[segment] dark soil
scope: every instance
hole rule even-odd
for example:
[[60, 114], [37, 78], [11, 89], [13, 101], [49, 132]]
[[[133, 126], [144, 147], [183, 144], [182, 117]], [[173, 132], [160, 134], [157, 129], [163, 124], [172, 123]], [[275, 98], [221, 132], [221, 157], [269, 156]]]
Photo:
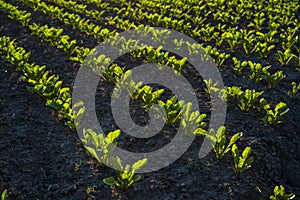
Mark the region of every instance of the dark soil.
[[[250, 199], [268, 199], [276, 185], [284, 185], [288, 193], [292, 192], [300, 196], [300, 141], [299, 130], [300, 110], [299, 97], [291, 98], [286, 94], [291, 82], [300, 80], [300, 73], [296, 71], [294, 66], [289, 66], [283, 69], [287, 76], [276, 89], [269, 89], [262, 83], [257, 84], [246, 78], [233, 75], [226, 67], [221, 71], [225, 85], [230, 86], [235, 85], [260, 91], [265, 90], [263, 97], [273, 104], [282, 101], [286, 102], [290, 109], [280, 125], [269, 126], [264, 124], [261, 119], [264, 113], [257, 108], [247, 113], [242, 112], [233, 104], [228, 104], [226, 124], [229, 136], [241, 130], [244, 134], [242, 139], [237, 142], [240, 149], [250, 146], [253, 151], [254, 162], [250, 169], [241, 174], [236, 174], [233, 169], [234, 164], [231, 155], [227, 154], [221, 162], [217, 160], [213, 152], [201, 160], [198, 155], [203, 138], [198, 136], [191, 146], [180, 159], [159, 171], [143, 174], [143, 178], [127, 190], [123, 190], [105, 185], [101, 179], [114, 175], [114, 170], [100, 165], [94, 159], [87, 155], [76, 132], [70, 130], [58, 116], [55, 111], [45, 106], [45, 101], [38, 95], [27, 90], [27, 84], [18, 80], [22, 74], [16, 68], [0, 58], [0, 123], [1, 127], [0, 156], [0, 191], [8, 189], [8, 199], [136, 199]], [[72, 87], [79, 65], [68, 61], [66, 55], [61, 51], [36, 37], [31, 35], [29, 30], [16, 22], [7, 18], [1, 11], [0, 35], [6, 35], [15, 38], [19, 45], [31, 52], [30, 61], [40, 65], [46, 65], [48, 69], [60, 76], [66, 86]], [[99, 120], [103, 120], [104, 130], [109, 130], [114, 124], [109, 108], [109, 99], [108, 94], [112, 85], [101, 82], [101, 86], [96, 97], [102, 100], [96, 104]], [[158, 148], [165, 144], [168, 138], [172, 136], [172, 127], [166, 127], [167, 133], [151, 139], [152, 144], [148, 147], [144, 144], [137, 144], [136, 139], [125, 136], [121, 136], [120, 146], [138, 152], [142, 149]], [[85, 45], [90, 47], [97, 44], [92, 39], [57, 22], [43, 15], [43, 17], [36, 17], [36, 21], [63, 27], [65, 33], [76, 39], [81, 38]], [[132, 66], [133, 62], [125, 58], [118, 61], [122, 64]], [[198, 94], [204, 95], [204, 88], [197, 88]], [[203, 104], [203, 110], [209, 110], [209, 104]], [[148, 118], [146, 113], [143, 119]], [[276, 64], [275, 69], [280, 67]]]

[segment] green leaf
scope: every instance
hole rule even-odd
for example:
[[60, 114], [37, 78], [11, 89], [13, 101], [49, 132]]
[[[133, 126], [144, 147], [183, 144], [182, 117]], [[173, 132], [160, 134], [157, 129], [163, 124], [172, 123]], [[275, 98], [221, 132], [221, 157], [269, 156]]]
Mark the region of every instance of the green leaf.
[[141, 176], [139, 175], [134, 175], [132, 180], [135, 182], [136, 181], [137, 181], [141, 179]]
[[280, 102], [276, 105], [275, 110], [276, 113], [281, 109], [286, 107], [286, 103], [282, 102]]
[[118, 156], [114, 158], [113, 157], [112, 161], [114, 168], [119, 171], [123, 171], [123, 166], [122, 166], [120, 158]]
[[250, 168], [250, 163], [251, 165], [254, 161], [253, 157], [249, 157], [246, 161], [246, 163]]
[[242, 153], [242, 157], [244, 158], [248, 158], [250, 156], [252, 149], [251, 151], [251, 147], [246, 147]]
[[69, 92], [70, 90], [70, 88], [61, 88], [60, 90], [60, 94]]
[[7, 194], [7, 189], [6, 189], [2, 192], [1, 196], [1, 200], [6, 200]]
[[94, 148], [93, 148], [86, 146], [85, 147], [88, 152], [89, 153], [95, 158], [96, 158], [99, 163], [101, 163], [101, 162]]
[[113, 143], [118, 139], [121, 132], [121, 130], [115, 130], [115, 131], [108, 133], [107, 137], [105, 138], [109, 140], [108, 141]]
[[207, 136], [207, 137], [211, 139], [215, 137], [210, 137], [207, 133], [207, 131], [201, 128], [199, 128], [195, 130], [197, 131], [193, 132], [197, 135]]
[[238, 148], [236, 144], [233, 144], [232, 148], [231, 149], [234, 160], [234, 161], [236, 164], [239, 163], [239, 155]]
[[193, 103], [189, 102], [184, 106], [185, 113], [184, 114], [184, 119], [189, 119], [190, 109], [191, 111], [192, 104]]
[[116, 183], [116, 179], [115, 181], [114, 177], [109, 177], [104, 179], [103, 178], [103, 182], [107, 185], [112, 185]]
[[242, 132], [239, 132], [237, 133], [231, 137], [230, 141], [226, 149], [230, 150], [228, 149], [243, 135]]
[[91, 129], [88, 129], [86, 130], [89, 135], [91, 136], [92, 140], [92, 144], [96, 146], [94, 147], [98, 148], [99, 144], [98, 139], [98, 134]]
[[137, 171], [143, 166], [147, 163], [148, 159], [146, 158], [143, 159], [136, 162], [132, 165], [132, 170]]

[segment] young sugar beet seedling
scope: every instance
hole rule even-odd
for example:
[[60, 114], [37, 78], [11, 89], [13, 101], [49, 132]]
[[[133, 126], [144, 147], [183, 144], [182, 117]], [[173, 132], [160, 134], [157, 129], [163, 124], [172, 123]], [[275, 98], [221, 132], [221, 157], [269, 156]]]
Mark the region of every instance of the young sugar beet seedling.
[[266, 115], [263, 119], [263, 120], [265, 123], [269, 123], [271, 125], [275, 124], [280, 122], [281, 118], [289, 111], [289, 109], [285, 109], [286, 107], [286, 103], [282, 102], [278, 103], [275, 107], [274, 110], [272, 110], [270, 104], [263, 98], [261, 98], [260, 101], [260, 106], [265, 110], [266, 114]]
[[160, 96], [164, 93], [164, 89], [161, 89], [154, 92], [152, 90], [153, 88], [147, 85], [145, 85], [141, 90], [140, 88], [140, 92], [139, 92], [142, 99], [143, 100], [142, 105], [148, 112], [157, 101]]
[[213, 37], [217, 46], [219, 47], [223, 44], [224, 40], [224, 38], [223, 38], [221, 33], [217, 31], [215, 31]]
[[236, 98], [236, 97], [242, 93], [242, 92], [241, 88], [236, 86], [231, 86], [233, 87], [224, 87], [224, 88], [220, 90], [219, 95], [223, 101], [229, 102]]
[[[248, 26], [248, 27], [252, 27], [254, 28], [258, 31], [262, 29], [263, 23], [265, 22], [266, 18], [264, 18], [265, 14], [262, 12], [254, 14], [254, 18], [255, 17], [253, 21], [254, 22], [251, 22]], [[252, 15], [253, 17], [253, 14]]]
[[268, 69], [263, 68], [263, 71], [261, 76], [264, 81], [266, 81], [269, 87], [272, 88], [276, 87], [280, 81], [284, 78], [285, 78], [285, 76], [282, 71], [278, 71], [273, 74], [271, 74], [271, 73], [266, 70]]
[[103, 54], [102, 54], [97, 57], [94, 57], [86, 59], [87, 65], [97, 74], [102, 74], [102, 78], [106, 81], [114, 83], [117, 83], [120, 78], [122, 75], [125, 69], [125, 67], [123, 67], [123, 68], [116, 64], [109, 65], [110, 61], [110, 58]]
[[280, 185], [281, 186], [275, 186], [274, 191], [273, 189], [274, 194], [270, 196], [270, 200], [290, 200], [295, 198], [295, 194], [293, 193], [286, 194], [285, 191], [285, 190], [284, 186]]
[[159, 109], [164, 109], [164, 110], [166, 113], [165, 119], [164, 120], [166, 124], [172, 124], [176, 123], [176, 121], [180, 120], [180, 116], [181, 114], [180, 110], [182, 107], [184, 103], [184, 101], [183, 100], [179, 101], [177, 101], [177, 97], [175, 96], [173, 96], [165, 102], [164, 102], [160, 100], [157, 101], [161, 108], [158, 108], [161, 113], [161, 110]]
[[203, 50], [202, 51], [202, 46], [199, 44], [186, 42], [187, 48], [188, 46], [189, 55], [201, 55], [201, 53]]
[[282, 49], [285, 50], [292, 48], [292, 47], [296, 42], [297, 44], [298, 39], [298, 35], [296, 35], [298, 30], [298, 28], [295, 28], [293, 29], [289, 27], [286, 29], [282, 29], [282, 33], [280, 35], [280, 41], [282, 41]]
[[73, 55], [75, 56], [72, 56], [68, 59], [71, 61], [82, 63], [84, 62], [84, 60], [90, 52], [91, 50], [88, 48], [82, 47], [78, 47], [80, 48], [75, 49], [75, 53]]
[[247, 89], [239, 94], [238, 93], [238, 98], [240, 101], [238, 105], [238, 106], [241, 110], [246, 112], [250, 110], [250, 109], [254, 107], [254, 103], [255, 103], [259, 96], [263, 94], [263, 91], [259, 92], [255, 92], [255, 90], [254, 90]]
[[104, 72], [102, 78], [103, 76], [103, 79], [109, 82], [117, 83], [120, 78], [122, 75], [125, 69], [125, 67], [120, 67], [120, 66], [116, 64], [112, 64], [111, 66], [105, 68]]
[[299, 91], [300, 89], [300, 83], [299, 81], [298, 86], [296, 82], [293, 82], [291, 83], [292, 89], [286, 93], [291, 97], [295, 97]]
[[66, 52], [68, 55], [68, 57], [71, 57], [75, 52], [76, 54], [76, 49], [80, 48], [77, 46], [76, 45], [76, 40], [67, 41], [69, 40], [69, 37], [62, 37], [59, 42], [60, 45], [57, 47], [59, 48]]
[[217, 131], [217, 134], [212, 128], [209, 133], [205, 134], [213, 143], [212, 142], [212, 146], [216, 155], [217, 160], [218, 159], [222, 159], [226, 153], [230, 151], [232, 145], [242, 136], [242, 132], [239, 132], [232, 136], [230, 140], [228, 145], [226, 147], [226, 128], [225, 126], [221, 126]]
[[[109, 163], [112, 162], [111, 158], [110, 158], [113, 151], [116, 146], [117, 141], [121, 132], [120, 130], [116, 130], [109, 133], [108, 133], [106, 137], [102, 134], [98, 134], [91, 129], [84, 129], [83, 132], [83, 137], [82, 141], [88, 153], [95, 157], [98, 162], [105, 165], [111, 164]], [[101, 152], [101, 155], [100, 155], [96, 152]]]
[[209, 80], [204, 80], [205, 83], [207, 87], [206, 86], [205, 91], [209, 96], [212, 92], [216, 93], [219, 92], [220, 89], [217, 87], [218, 83], [219, 82], [214, 83], [213, 84], [212, 79], [207, 79]]
[[217, 11], [217, 12], [213, 14], [215, 20], [219, 21], [220, 19], [222, 22], [229, 21], [230, 17], [229, 13], [228, 12], [224, 12], [220, 10]]
[[31, 91], [35, 91], [40, 95], [47, 99], [52, 99], [56, 92], [53, 92], [59, 88], [59, 84], [61, 84], [61, 81], [59, 81], [59, 76], [57, 75], [49, 75], [49, 71], [46, 71], [41, 77], [39, 80], [33, 80], [29, 79], [28, 82], [32, 85], [27, 88]]
[[283, 51], [279, 50], [277, 52], [278, 56], [278, 60], [281, 64], [282, 65], [284, 66], [289, 64], [291, 60], [295, 58], [297, 56], [291, 52], [291, 49], [287, 49]]
[[113, 93], [113, 97], [115, 98], [119, 98], [122, 92], [128, 92], [128, 93], [133, 100], [137, 100], [143, 90], [139, 88], [144, 84], [141, 82], [137, 83], [136, 84], [132, 78], [132, 72], [131, 70], [127, 70], [121, 77], [117, 83]]
[[225, 61], [227, 59], [231, 56], [229, 55], [231, 54], [221, 53], [217, 50], [218, 49], [209, 45], [208, 44], [205, 48], [205, 50], [209, 55], [213, 57], [213, 59], [217, 66], [218, 67], [222, 66], [222, 65]]
[[241, 32], [240, 32], [235, 29], [230, 28], [229, 30], [228, 28], [229, 31], [223, 33], [222, 36], [227, 42], [230, 47], [231, 50], [234, 50], [236, 47], [238, 45], [241, 34]]
[[263, 67], [261, 64], [257, 63], [253, 63], [252, 61], [248, 61], [248, 64], [250, 68], [251, 73], [252, 74], [248, 77], [252, 80], [256, 82], [259, 82], [262, 78], [262, 76], [263, 72], [267, 71], [271, 66], [267, 66]]
[[29, 64], [27, 63], [23, 65], [26, 71], [24, 75], [20, 77], [20, 80], [25, 81], [30, 81], [33, 85], [35, 82], [33, 81], [37, 81], [42, 78], [43, 75], [46, 71], [46, 66], [41, 66], [33, 64]]
[[256, 50], [259, 54], [261, 58], [266, 58], [270, 52], [271, 50], [275, 48], [275, 45], [274, 44], [270, 45], [269, 46], [267, 42], [262, 43], [264, 42], [258, 42], [256, 45]]
[[241, 173], [250, 168], [254, 160], [252, 156], [250, 156], [251, 152], [251, 147], [246, 147], [240, 156], [239, 151], [239, 150], [236, 144], [233, 144], [231, 150], [235, 165], [235, 172], [240, 173]]
[[46, 106], [48, 106], [56, 109], [57, 110], [63, 110], [64, 105], [65, 103], [70, 104], [71, 104], [71, 99], [70, 88], [64, 88], [58, 87], [60, 88], [54, 88], [58, 90], [58, 91], [53, 94], [57, 94], [53, 97], [55, 98], [48, 99], [46, 102]]
[[[31, 85], [27, 87], [31, 91], [37, 92], [39, 94], [47, 100], [46, 105], [54, 108], [59, 111], [62, 116], [67, 119], [66, 125], [73, 124], [73, 120], [72, 109], [70, 108], [71, 100], [69, 92], [69, 88], [62, 88], [62, 83], [57, 75], [49, 75], [49, 71], [46, 71], [46, 67], [37, 65], [33, 63], [30, 64], [26, 62], [21, 66], [17, 66], [24, 72], [24, 76], [21, 76], [20, 80], [26, 80]], [[28, 55], [23, 48], [19, 47], [16, 48], [13, 41], [9, 38], [5, 37], [0, 38], [0, 45], [1, 49], [7, 50], [7, 54], [11, 56], [7, 57], [8, 61], [12, 63], [12, 60], [19, 60], [16, 53], [19, 51], [22, 52], [22, 55]], [[52, 104], [53, 102], [58, 104]], [[7, 47], [3, 46], [6, 45]], [[27, 60], [27, 58], [24, 59]]]
[[202, 135], [206, 133], [206, 132], [203, 128], [206, 124], [206, 123], [202, 121], [206, 118], [206, 114], [200, 114], [200, 112], [198, 110], [193, 112], [191, 112], [192, 104], [193, 103], [189, 102], [183, 106], [182, 110], [183, 116], [182, 115], [181, 123], [184, 129], [184, 132], [187, 134], [191, 134]]
[[[73, 107], [66, 110], [61, 111], [61, 112], [64, 116], [64, 117], [68, 119], [68, 121], [66, 123], [70, 128], [74, 130], [76, 128], [80, 128], [80, 122], [83, 115], [85, 111], [85, 109], [84, 102], [80, 101], [78, 102], [76, 102]], [[70, 100], [69, 104], [71, 104], [71, 98], [70, 96]], [[72, 95], [68, 94], [67, 97]], [[63, 112], [65, 113], [62, 113]]]
[[266, 33], [260, 32], [261, 31], [256, 32], [256, 34], [260, 40], [264, 41], [267, 45], [268, 47], [273, 46], [274, 46], [273, 49], [274, 47], [275, 49], [275, 45], [271, 45], [275, 43], [275, 35], [276, 35], [278, 31], [276, 30], [270, 30], [270, 31]]
[[253, 30], [247, 31], [246, 29], [242, 29], [244, 30], [241, 30], [241, 32], [243, 36], [242, 35], [242, 40], [243, 48], [246, 54], [249, 55], [253, 53], [256, 49], [255, 41], [256, 39], [255, 31]]
[[235, 73], [240, 75], [241, 73], [242, 75], [242, 69], [243, 71], [244, 67], [246, 67], [248, 63], [249, 62], [245, 61], [242, 62], [235, 57], [232, 58], [234, 65], [233, 69]]
[[141, 179], [141, 176], [134, 173], [137, 171], [147, 163], [147, 158], [145, 158], [134, 163], [131, 167], [131, 172], [130, 169], [130, 165], [127, 164], [124, 168], [119, 157], [116, 157], [116, 158], [112, 160], [114, 166], [117, 172], [117, 174], [118, 176], [116, 180], [114, 177], [110, 177], [103, 179], [103, 182], [108, 185], [115, 185], [120, 188], [122, 189], [126, 189], [132, 185], [135, 182]]
[[215, 27], [213, 26], [210, 25], [212, 24], [206, 24], [205, 26], [200, 29], [200, 35], [202, 36], [200, 36], [203, 41], [208, 42], [213, 39], [213, 34]]
[[76, 116], [73, 112], [72, 108], [71, 107], [71, 102], [69, 103], [64, 103], [62, 109], [60, 110], [60, 114], [62, 114], [62, 115], [66, 120], [65, 125], [66, 125], [73, 130], [76, 128], [76, 124], [74, 122], [74, 117]]
[[19, 68], [22, 68], [24, 64], [28, 63], [28, 61], [30, 56], [30, 52], [26, 52], [23, 48], [16, 47], [13, 47], [14, 43], [14, 41], [11, 41], [9, 45], [10, 45], [11, 48], [8, 48], [8, 53], [4, 56], [2, 57], [6, 60], [10, 62], [14, 65]]
[[[103, 74], [106, 69], [110, 62], [110, 58], [103, 54], [100, 55], [95, 57], [88, 57], [85, 61], [87, 64], [91, 69], [91, 70], [97, 74]], [[93, 53], [94, 53], [94, 49], [90, 52]]]
[[173, 42], [176, 46], [176, 49], [179, 50], [180, 50], [182, 46], [184, 43], [183, 39], [177, 40], [179, 39], [174, 39]]

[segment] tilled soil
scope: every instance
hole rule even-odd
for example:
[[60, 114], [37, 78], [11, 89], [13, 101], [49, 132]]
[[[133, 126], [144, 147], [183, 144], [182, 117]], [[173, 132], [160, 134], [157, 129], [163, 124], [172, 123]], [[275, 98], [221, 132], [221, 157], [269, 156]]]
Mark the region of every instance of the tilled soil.
[[[260, 91], [265, 90], [263, 97], [272, 103], [285, 101], [290, 109], [282, 123], [272, 126], [265, 125], [261, 119], [263, 111], [255, 109], [247, 113], [240, 111], [233, 103], [229, 104], [225, 124], [230, 135], [240, 131], [244, 133], [242, 138], [237, 142], [240, 150], [249, 145], [253, 151], [254, 162], [250, 169], [241, 174], [236, 174], [233, 169], [234, 164], [231, 155], [227, 154], [222, 161], [217, 160], [213, 152], [201, 160], [198, 155], [203, 138], [198, 136], [188, 150], [175, 162], [159, 171], [143, 174], [142, 179], [127, 190], [123, 190], [105, 185], [102, 179], [115, 174], [114, 170], [97, 164], [95, 160], [86, 154], [77, 134], [64, 125], [64, 121], [58, 118], [55, 111], [45, 106], [45, 100], [36, 94], [28, 91], [26, 83], [20, 81], [21, 72], [17, 71], [14, 66], [1, 59], [0, 64], [0, 111], [1, 138], [0, 145], [0, 177], [1, 181], [0, 190], [8, 189], [8, 199], [176, 199], [267, 199], [273, 192], [275, 185], [284, 185], [288, 193], [292, 192], [300, 197], [300, 155], [299, 116], [300, 110], [299, 97], [291, 99], [285, 92], [289, 89], [291, 81], [300, 81], [300, 73], [296, 71], [294, 66], [289, 66], [283, 69], [287, 76], [276, 89], [268, 89], [262, 84], [258, 84], [242, 77], [237, 77], [224, 68], [221, 72], [226, 86], [235, 85]], [[15, 38], [19, 45], [32, 52], [30, 61], [41, 65], [46, 64], [47, 68], [60, 76], [66, 86], [72, 87], [79, 65], [66, 60], [66, 55], [61, 51], [42, 41], [37, 37], [31, 35], [29, 30], [23, 27], [0, 12], [1, 28], [0, 36], [5, 35]], [[104, 90], [99, 90], [98, 96], [103, 98], [97, 105], [99, 118], [107, 129], [113, 125], [111, 114], [105, 106], [109, 104], [106, 100], [108, 99], [107, 90], [104, 86]], [[142, 148], [143, 144], [137, 144], [136, 140], [122, 136], [119, 144], [137, 152]], [[80, 37], [80, 33], [76, 33], [67, 27], [63, 27], [75, 38]], [[160, 138], [155, 138], [152, 145], [161, 143]], [[134, 64], [125, 59], [125, 64]], [[47, 22], [56, 23], [44, 18]], [[84, 37], [85, 42], [91, 40]], [[210, 108], [204, 105], [204, 110]], [[170, 132], [173, 128], [166, 128]], [[89, 46], [94, 43], [90, 41]]]

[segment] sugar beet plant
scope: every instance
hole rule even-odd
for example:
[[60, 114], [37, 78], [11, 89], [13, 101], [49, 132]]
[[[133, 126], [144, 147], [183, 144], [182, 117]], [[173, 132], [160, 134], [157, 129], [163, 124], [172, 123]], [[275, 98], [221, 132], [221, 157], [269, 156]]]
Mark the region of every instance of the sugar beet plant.
[[64, 9], [56, 6], [51, 5], [51, 6], [47, 5], [46, 3], [39, 0], [21, 0], [24, 4], [29, 6], [35, 9], [35, 10], [39, 10], [43, 12], [45, 14], [57, 19], [67, 25], [69, 25], [73, 28], [79, 30], [84, 33], [92, 36], [96, 39], [104, 39], [108, 38], [116, 33], [116, 30], [112, 31], [107, 30], [109, 29], [103, 28], [89, 21], [91, 20], [84, 18], [83, 19], [80, 15], [73, 13], [65, 12]]
[[[87, 57], [89, 58], [85, 59], [86, 65], [90, 67], [92, 71], [96, 73], [96, 74], [100, 74], [102, 75], [101, 78], [106, 81], [109, 82], [114, 83], [116, 84], [120, 79], [125, 69], [124, 67], [120, 67], [120, 66], [114, 63], [114, 64], [109, 65], [110, 63], [110, 58], [103, 54], [100, 55], [96, 57]], [[127, 74], [132, 72], [127, 72], [127, 73], [124, 78], [130, 78], [131, 75]], [[94, 50], [95, 49], [91, 50], [94, 51]]]
[[269, 66], [263, 67], [261, 64], [257, 63], [253, 63], [252, 61], [248, 61], [248, 64], [250, 68], [251, 73], [252, 74], [248, 77], [252, 80], [256, 82], [259, 82], [262, 78], [262, 76], [263, 72], [268, 70], [271, 66]]
[[242, 92], [241, 88], [236, 86], [231, 86], [233, 87], [225, 87], [219, 91], [219, 96], [220, 96], [222, 100], [229, 102], [235, 99], [236, 97], [242, 93]]
[[116, 169], [117, 173], [117, 178], [115, 179], [114, 177], [110, 177], [103, 179], [103, 182], [108, 185], [115, 185], [120, 188], [122, 189], [126, 189], [132, 185], [135, 182], [141, 179], [141, 176], [136, 174], [136, 170], [137, 171], [147, 163], [147, 158], [145, 158], [136, 162], [131, 166], [127, 164], [124, 168], [121, 162], [121, 159], [118, 157], [117, 157], [112, 160], [114, 168]]
[[212, 80], [213, 79], [207, 79], [209, 80], [204, 80], [204, 81], [206, 85], [205, 92], [210, 95], [210, 94], [219, 92], [220, 88], [216, 87], [218, 86], [218, 82], [213, 83]]
[[287, 49], [283, 51], [279, 50], [277, 51], [278, 55], [278, 60], [281, 64], [282, 65], [288, 65], [292, 60], [293, 59], [295, 58], [295, 54], [292, 53], [291, 49]]
[[211, 56], [212, 56], [213, 59], [217, 66], [218, 67], [222, 66], [222, 65], [230, 56], [230, 54], [222, 53], [219, 52], [216, 48], [209, 45], [208, 44], [205, 48], [205, 51]]
[[157, 103], [157, 101], [162, 94], [164, 93], [164, 89], [160, 89], [156, 91], [152, 91], [153, 89], [153, 88], [147, 85], [146, 85], [141, 88], [142, 89], [138, 89], [139, 91], [139, 95], [142, 99], [142, 106], [148, 111], [152, 108], [155, 103]]
[[123, 92], [127, 92], [133, 100], [137, 100], [140, 95], [141, 91], [140, 87], [144, 84], [141, 82], [137, 83], [136, 84], [132, 78], [132, 72], [131, 70], [127, 70], [121, 77], [117, 83], [113, 93], [113, 97], [118, 99]]
[[232, 58], [234, 64], [233, 69], [234, 73], [241, 75], [242, 74], [242, 70], [246, 67], [250, 67], [250, 71], [251, 73], [249, 76], [250, 79], [256, 82], [261, 82], [259, 81], [263, 80], [267, 83], [270, 88], [273, 88], [277, 86], [278, 84], [285, 76], [283, 72], [284, 71], [278, 71], [272, 74], [267, 70], [271, 68], [271, 66], [262, 66], [262, 65], [258, 63], [254, 63], [251, 61], [241, 61], [239, 60], [235, 57]]
[[[31, 85], [32, 90], [37, 92], [47, 100], [47, 105], [57, 109], [64, 117], [68, 119], [67, 123], [70, 128], [75, 128], [74, 117], [79, 118], [84, 111], [83, 103], [80, 102], [74, 106], [74, 109], [79, 108], [75, 113], [70, 106], [71, 98], [69, 92], [70, 88], [62, 88], [62, 83], [57, 75], [50, 75], [45, 66], [41, 66], [27, 63], [30, 54], [26, 52], [23, 48], [16, 48], [14, 42], [8, 37], [0, 37], [0, 54], [6, 54], [5, 58], [23, 71], [25, 72], [22, 80], [29, 82]], [[96, 134], [91, 128], [83, 131], [83, 138], [82, 140], [88, 153], [95, 157], [97, 161], [103, 164], [109, 164], [111, 162], [110, 156], [116, 145], [116, 140], [119, 138], [120, 130], [109, 132], [106, 137], [102, 134]], [[119, 187], [125, 188], [129, 187], [133, 182], [138, 180], [141, 176], [135, 175], [135, 170], [137, 170], [144, 165], [139, 162], [132, 166], [132, 172], [126, 165], [125, 171], [119, 173], [119, 177], [116, 183]]]
[[[158, 105], [160, 106], [158, 109], [158, 111], [162, 113], [161, 114], [163, 117], [165, 112], [166, 114], [164, 120], [166, 124], [174, 124], [179, 120], [182, 118], [180, 117], [181, 113], [180, 110], [184, 104], [184, 100], [178, 101], [176, 96], [173, 96], [165, 102], [160, 100], [157, 101]], [[161, 110], [162, 109], [164, 110]]]
[[251, 151], [251, 147], [246, 147], [243, 151], [241, 155], [240, 156], [239, 150], [236, 144], [233, 144], [231, 150], [235, 165], [234, 164], [236, 173], [241, 173], [250, 168], [254, 160], [252, 156], [250, 156], [252, 149]]
[[298, 93], [300, 89], [300, 83], [299, 81], [298, 86], [296, 82], [292, 82], [291, 84], [291, 88], [292, 87], [290, 91], [287, 92], [287, 94], [291, 97], [295, 97]]
[[270, 196], [270, 200], [290, 200], [295, 198], [295, 194], [293, 193], [289, 193], [288, 195], [285, 191], [285, 190], [284, 186], [280, 185], [281, 186], [275, 186], [274, 190], [272, 191], [274, 192], [273, 195]]
[[123, 92], [127, 92], [133, 100], [138, 100], [139, 98], [142, 100], [141, 105], [147, 111], [148, 111], [152, 108], [154, 104], [156, 104], [160, 96], [164, 93], [164, 89], [160, 89], [155, 91], [152, 90], [154, 89], [150, 86], [146, 85], [141, 88], [143, 82], [135, 83], [132, 78], [132, 74], [131, 70], [127, 70], [119, 79], [118, 77], [118, 83], [117, 81], [116, 86], [113, 94], [115, 98], [119, 98], [120, 96]]
[[266, 115], [263, 119], [263, 120], [265, 123], [269, 123], [271, 125], [278, 123], [279, 123], [282, 118], [289, 110], [290, 109], [286, 108], [286, 103], [282, 102], [281, 102], [277, 104], [276, 105], [274, 109], [272, 109], [270, 104], [263, 98], [261, 98], [260, 101], [260, 105], [266, 113]]
[[241, 110], [246, 112], [253, 108], [255, 103], [260, 95], [262, 95], [263, 91], [259, 92], [255, 92], [255, 90], [246, 89], [245, 91], [236, 91], [238, 92], [237, 96], [239, 100], [239, 102], [238, 106]]
[[263, 80], [267, 83], [270, 88], [272, 88], [276, 87], [283, 78], [285, 78], [285, 76], [283, 72], [284, 71], [278, 71], [272, 74], [265, 69], [263, 67], [263, 72], [261, 76]]
[[275, 48], [275, 45], [273, 44], [270, 45], [266, 42], [258, 42], [256, 45], [256, 50], [259, 54], [261, 58], [266, 58], [269, 54], [271, 51], [271, 50]]
[[241, 30], [242, 38], [242, 45], [244, 50], [247, 55], [249, 55], [253, 53], [256, 49], [256, 45], [255, 44], [256, 38], [255, 31], [253, 30], [247, 31], [249, 30], [243, 29], [245, 30]]
[[239, 132], [233, 135], [230, 140], [227, 146], [226, 145], [226, 127], [224, 126], [222, 126], [218, 128], [217, 132], [216, 132], [212, 129], [207, 133], [204, 135], [207, 137], [212, 141], [212, 146], [216, 155], [217, 160], [218, 159], [222, 159], [227, 152], [229, 152], [233, 144], [242, 136], [242, 132]]
[[248, 63], [247, 61], [243, 61], [243, 62], [240, 61], [235, 57], [232, 58], [234, 65], [234, 67], [232, 68], [235, 73], [240, 75], [241, 73], [242, 75], [242, 70], [246, 67]]
[[116, 143], [118, 139], [121, 132], [120, 130], [116, 130], [108, 133], [106, 137], [104, 134], [98, 134], [91, 129], [84, 129], [83, 132], [83, 137], [82, 141], [88, 153], [94, 157], [100, 163], [105, 165], [109, 165], [112, 161], [111, 159], [111, 155], [113, 151], [116, 146]]
[[192, 111], [192, 104], [193, 103], [189, 102], [183, 106], [182, 110], [182, 114], [181, 123], [186, 134], [196, 134], [201, 135], [205, 133], [206, 131], [202, 128], [204, 127], [206, 123], [203, 121], [206, 117], [206, 114], [199, 114], [201, 113], [197, 110], [193, 112]]
[[37, 35], [42, 38], [46, 41], [51, 43], [53, 46], [57, 46], [60, 50], [61, 49], [68, 54], [68, 57], [71, 57], [76, 51], [79, 47], [75, 45], [77, 45], [76, 40], [71, 40], [70, 42], [70, 37], [67, 35], [62, 35], [64, 29], [52, 27], [48, 27], [48, 25], [40, 26], [37, 24], [33, 23], [33, 24], [28, 26], [32, 33]]

